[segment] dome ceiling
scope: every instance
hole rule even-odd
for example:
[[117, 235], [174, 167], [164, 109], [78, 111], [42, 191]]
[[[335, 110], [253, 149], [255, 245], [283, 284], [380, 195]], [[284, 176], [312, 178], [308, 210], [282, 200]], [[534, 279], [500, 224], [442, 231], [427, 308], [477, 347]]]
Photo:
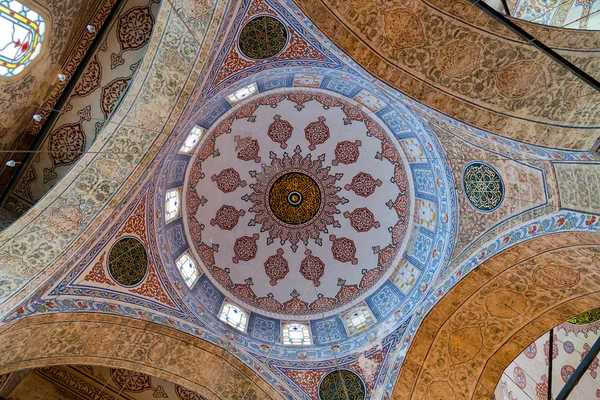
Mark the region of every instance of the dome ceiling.
[[230, 297], [239, 299], [252, 310], [282, 316], [321, 315], [360, 300], [392, 271], [402, 253], [411, 219], [411, 197], [406, 158], [398, 144], [377, 119], [349, 101], [319, 91], [302, 89], [275, 93], [249, 100], [226, 115], [206, 136], [191, 164], [185, 188], [187, 230], [198, 257], [214, 283]]

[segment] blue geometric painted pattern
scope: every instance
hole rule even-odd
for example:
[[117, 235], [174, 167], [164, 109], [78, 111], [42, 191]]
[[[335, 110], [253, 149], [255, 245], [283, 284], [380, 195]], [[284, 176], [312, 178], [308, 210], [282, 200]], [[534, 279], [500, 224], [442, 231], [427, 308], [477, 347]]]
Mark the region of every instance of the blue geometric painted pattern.
[[248, 334], [253, 338], [270, 343], [275, 343], [278, 339], [280, 335], [280, 321], [276, 319], [266, 317], [255, 313], [251, 313], [248, 326]]
[[377, 319], [382, 320], [391, 313], [396, 311], [401, 304], [402, 295], [398, 288], [390, 280], [386, 280], [386, 282], [373, 294], [366, 299], [366, 302]]
[[313, 341], [315, 345], [324, 345], [337, 342], [345, 339], [348, 337], [344, 328], [343, 322], [339, 316], [335, 316], [324, 319], [313, 320], [310, 324], [313, 337]]

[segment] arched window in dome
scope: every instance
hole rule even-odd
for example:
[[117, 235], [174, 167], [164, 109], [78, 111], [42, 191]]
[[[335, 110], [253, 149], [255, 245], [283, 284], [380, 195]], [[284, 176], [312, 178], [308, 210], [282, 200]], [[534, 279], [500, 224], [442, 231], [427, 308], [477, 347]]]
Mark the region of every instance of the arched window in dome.
[[348, 333], [351, 335], [355, 334], [364, 330], [368, 327], [374, 324], [376, 321], [370, 309], [366, 305], [362, 305], [357, 307], [349, 312], [344, 316], [344, 321], [348, 330]]
[[222, 310], [220, 317], [222, 321], [239, 330], [243, 332], [245, 331], [247, 323], [247, 314], [242, 310], [238, 307], [230, 303], [225, 303]]
[[282, 335], [282, 343], [286, 345], [310, 345], [311, 343], [310, 332], [308, 326], [300, 323], [288, 323], [283, 326]]
[[246, 86], [234, 92], [227, 96], [227, 97], [230, 102], [231, 103], [235, 103], [245, 99], [249, 97], [258, 91], [258, 89], [256, 83], [252, 83], [252, 84]]
[[40, 53], [45, 31], [45, 23], [42, 17], [36, 12], [16, 1], [12, 0], [0, 0], [0, 76], [11, 77], [16, 75], [23, 71]]
[[180, 152], [188, 154], [193, 150], [199, 141], [204, 132], [203, 128], [196, 126], [192, 128], [192, 129], [188, 135], [184, 143], [180, 149]]
[[178, 216], [180, 207], [179, 206], [180, 201], [179, 190], [172, 190], [167, 192], [165, 200], [165, 219], [167, 223], [172, 220]]
[[186, 252], [176, 260], [176, 264], [178, 268], [188, 287], [191, 288], [196, 281], [198, 277], [198, 271], [194, 262], [188, 254]]

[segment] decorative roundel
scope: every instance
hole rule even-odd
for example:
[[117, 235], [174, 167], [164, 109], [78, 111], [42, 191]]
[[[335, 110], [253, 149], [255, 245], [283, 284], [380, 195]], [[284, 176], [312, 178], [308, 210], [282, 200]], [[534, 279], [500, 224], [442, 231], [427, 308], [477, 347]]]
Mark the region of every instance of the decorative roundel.
[[288, 35], [286, 28], [278, 19], [268, 16], [260, 16], [249, 21], [243, 28], [239, 36], [239, 47], [242, 53], [247, 57], [253, 59], [265, 59], [273, 57], [282, 51], [286, 44]]
[[592, 323], [600, 320], [600, 308], [597, 308], [590, 311], [585, 312], [567, 320], [568, 323], [576, 325], [584, 325]]
[[525, 349], [524, 353], [527, 358], [531, 359], [535, 358], [535, 357], [537, 353], [537, 347], [535, 343], [535, 342], [531, 344]]
[[480, 162], [471, 162], [465, 168], [463, 174], [463, 185], [466, 196], [473, 207], [484, 212], [489, 212], [493, 211], [499, 207], [504, 197], [505, 190], [503, 182], [499, 174], [494, 168], [487, 164]]
[[565, 384], [566, 383], [567, 383], [571, 377], [574, 372], [575, 372], [575, 368], [573, 366], [569, 365], [564, 365], [561, 369], [561, 377]]
[[363, 400], [366, 396], [366, 389], [363, 381], [357, 373], [347, 370], [334, 370], [325, 375], [319, 386], [319, 400], [337, 400], [341, 399], [356, 400]]
[[134, 286], [140, 283], [146, 275], [148, 267], [148, 263], [147, 254], [143, 244], [137, 238], [123, 238], [116, 243], [110, 251], [108, 259], [108, 269], [110, 274], [115, 281], [124, 286]]
[[268, 193], [268, 202], [270, 209], [277, 218], [286, 224], [295, 225], [305, 224], [314, 218], [323, 205], [322, 200], [321, 191], [318, 185], [313, 178], [303, 173], [297, 172], [288, 172], [275, 179], [270, 185]]
[[519, 388], [523, 389], [525, 388], [527, 384], [526, 380], [526, 376], [522, 368], [521, 368], [517, 366], [517, 367], [514, 368], [513, 373], [514, 381]]
[[565, 343], [564, 341], [563, 347], [566, 353], [570, 354], [573, 353], [574, 349], [574, 344], [570, 341], [566, 341]]

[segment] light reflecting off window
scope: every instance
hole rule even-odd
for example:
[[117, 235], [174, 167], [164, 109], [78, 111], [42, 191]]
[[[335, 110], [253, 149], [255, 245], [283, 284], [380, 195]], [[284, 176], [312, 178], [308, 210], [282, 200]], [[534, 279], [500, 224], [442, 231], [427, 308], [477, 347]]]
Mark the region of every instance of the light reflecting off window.
[[176, 260], [176, 264], [181, 274], [184, 279], [187, 286], [191, 288], [197, 279], [198, 277], [198, 272], [196, 267], [193, 261], [187, 253], [184, 254]]
[[376, 321], [370, 310], [366, 305], [363, 305], [358, 307], [346, 314], [344, 320], [349, 332], [351, 335], [361, 331], [365, 329], [376, 322]]
[[247, 321], [247, 317], [246, 313], [234, 305], [226, 302], [221, 313], [220, 319], [233, 327], [241, 331], [245, 331]]
[[179, 210], [179, 190], [174, 190], [167, 192], [166, 196], [165, 207], [165, 217], [167, 222], [177, 217]]
[[240, 101], [248, 97], [257, 92], [257, 87], [255, 83], [253, 83], [240, 89], [229, 95], [228, 96], [229, 101], [232, 103]]
[[290, 345], [310, 345], [311, 343], [310, 335], [308, 326], [303, 324], [295, 323], [289, 323], [285, 324], [283, 328], [282, 339], [283, 344]]
[[185, 142], [180, 149], [180, 152], [185, 153], [190, 153], [194, 148], [199, 141], [204, 131], [202, 128], [198, 127], [193, 127]]
[[41, 46], [45, 32], [45, 23], [43, 19], [39, 14], [18, 2], [13, 0], [0, 0], [0, 75], [8, 77], [14, 76], [22, 72], [25, 67], [40, 54]]

